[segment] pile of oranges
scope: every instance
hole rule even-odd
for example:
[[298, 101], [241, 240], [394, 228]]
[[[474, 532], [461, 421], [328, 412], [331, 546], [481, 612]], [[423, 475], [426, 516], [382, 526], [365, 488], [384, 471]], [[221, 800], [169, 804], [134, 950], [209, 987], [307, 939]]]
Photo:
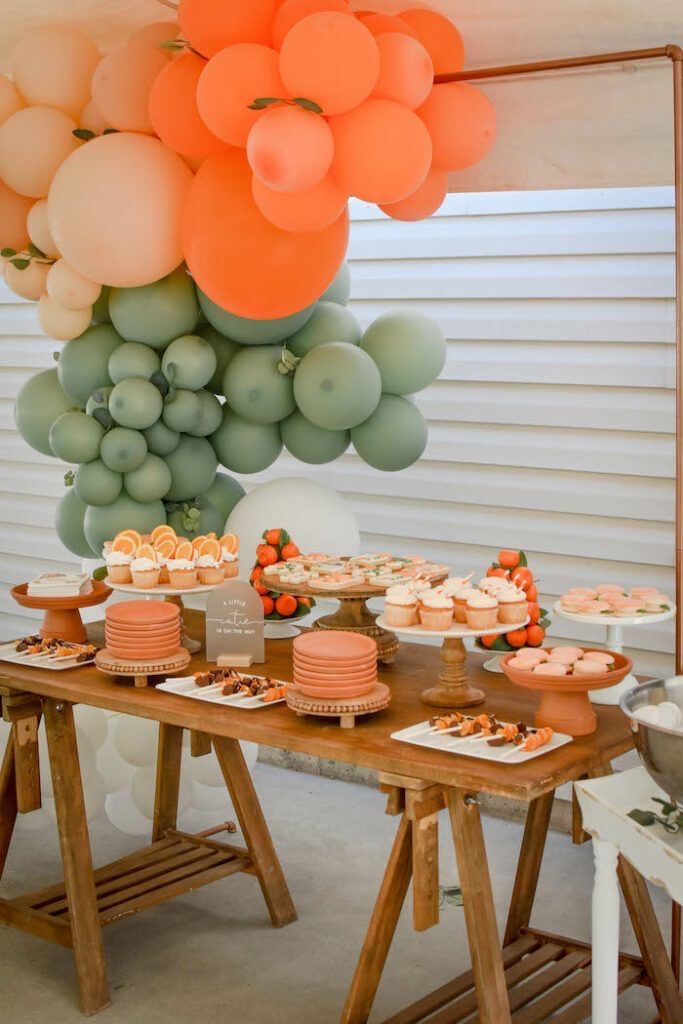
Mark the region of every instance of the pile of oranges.
[[280, 564], [298, 556], [301, 552], [284, 528], [274, 528], [263, 531], [262, 542], [256, 549], [256, 561], [250, 576], [250, 582], [261, 597], [265, 618], [271, 620], [289, 619], [307, 614], [316, 603], [311, 597], [281, 594], [271, 591], [263, 582], [263, 569], [267, 566]]
[[529, 604], [528, 608], [529, 622], [526, 627], [515, 629], [504, 635], [478, 638], [477, 643], [486, 648], [497, 651], [508, 652], [524, 647], [540, 647], [544, 642], [546, 630], [550, 623], [547, 612], [538, 604], [538, 592], [533, 572], [529, 567], [524, 552], [520, 550], [504, 549], [498, 553], [497, 559], [487, 570], [486, 576], [498, 576], [508, 579], [525, 592]]
[[227, 534], [219, 539], [215, 533], [199, 536], [191, 540], [178, 536], [171, 525], [163, 524], [154, 528], [150, 534], [142, 535], [135, 530], [129, 529], [119, 532], [111, 543], [111, 549], [138, 558], [147, 558], [158, 563], [171, 559], [196, 561], [201, 555], [208, 555], [221, 563], [223, 548], [233, 554], [237, 553], [239, 546], [239, 539], [233, 534]]

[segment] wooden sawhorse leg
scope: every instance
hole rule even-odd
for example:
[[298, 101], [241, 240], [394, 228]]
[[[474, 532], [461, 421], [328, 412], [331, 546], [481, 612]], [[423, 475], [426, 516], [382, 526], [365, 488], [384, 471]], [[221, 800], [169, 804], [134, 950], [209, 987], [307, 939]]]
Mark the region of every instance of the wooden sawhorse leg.
[[18, 813], [17, 803], [14, 746], [13, 737], [11, 731], [8, 737], [0, 772], [0, 879], [3, 872]]
[[181, 768], [183, 732], [182, 727], [160, 723], [157, 758], [155, 798], [152, 837], [153, 843], [163, 839], [167, 830], [176, 828]]

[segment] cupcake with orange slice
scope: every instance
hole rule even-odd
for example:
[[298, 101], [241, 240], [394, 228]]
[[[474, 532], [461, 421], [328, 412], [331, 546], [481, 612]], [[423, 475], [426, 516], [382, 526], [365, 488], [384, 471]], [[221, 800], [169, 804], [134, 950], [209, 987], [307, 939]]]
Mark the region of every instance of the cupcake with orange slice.
[[222, 558], [222, 550], [219, 541], [214, 538], [206, 537], [202, 542], [197, 550], [197, 571], [199, 582], [204, 585], [218, 585], [225, 579], [225, 571]]
[[133, 584], [139, 589], [152, 590], [159, 584], [160, 568], [154, 547], [150, 544], [141, 544], [136, 551], [130, 567]]
[[105, 549], [103, 553], [107, 569], [107, 576], [110, 583], [127, 584], [132, 583], [131, 567], [138, 545], [132, 537], [119, 534], [114, 539]]
[[233, 534], [227, 533], [220, 538], [219, 543], [221, 551], [222, 563], [224, 570], [226, 579], [237, 577], [239, 570], [238, 551], [239, 553], [239, 538]]
[[167, 560], [167, 567], [171, 586], [177, 589], [192, 589], [198, 585], [198, 579], [195, 554], [192, 544], [188, 539], [181, 539], [177, 545], [173, 556]]
[[168, 585], [170, 581], [168, 569], [168, 561], [174, 558], [178, 541], [175, 534], [163, 534], [156, 539], [153, 543], [160, 569], [159, 585]]

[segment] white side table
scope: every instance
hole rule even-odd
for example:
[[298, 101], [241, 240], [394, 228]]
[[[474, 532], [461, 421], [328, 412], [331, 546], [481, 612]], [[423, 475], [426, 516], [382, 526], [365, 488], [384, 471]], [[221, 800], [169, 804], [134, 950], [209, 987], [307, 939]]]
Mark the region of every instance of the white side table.
[[[683, 832], [673, 837], [659, 825], [643, 827], [627, 816], [632, 809], [657, 810], [652, 797], [668, 798], [655, 784], [643, 767], [596, 779], [574, 783], [582, 813], [584, 829], [592, 836], [595, 862], [595, 876], [592, 901], [592, 1024], [617, 1024], [620, 901], [617, 874], [618, 856], [622, 855], [645, 879], [665, 889], [675, 903], [683, 904]], [[683, 1000], [679, 1019], [683, 1021]]]

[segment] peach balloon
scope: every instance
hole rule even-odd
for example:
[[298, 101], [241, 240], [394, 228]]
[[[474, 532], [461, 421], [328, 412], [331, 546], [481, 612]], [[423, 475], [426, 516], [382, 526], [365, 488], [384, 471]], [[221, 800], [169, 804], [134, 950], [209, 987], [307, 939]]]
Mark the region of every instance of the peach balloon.
[[[17, 269], [8, 259], [5, 268], [5, 281], [7, 285], [14, 294], [31, 301], [38, 301], [45, 291], [47, 273], [50, 268], [48, 263], [32, 259], [28, 267], [22, 270]], [[18, 256], [28, 258], [30, 254], [22, 251]]]
[[224, 151], [227, 144], [213, 134], [201, 118], [197, 105], [197, 83], [208, 62], [189, 52], [183, 54], [176, 60], [168, 63], [157, 77], [152, 87], [149, 100], [149, 112], [154, 131], [166, 145], [185, 156], [203, 157]]
[[253, 43], [270, 44], [272, 25], [276, 9], [275, 0], [193, 0], [180, 0], [179, 11], [180, 28], [183, 35], [200, 54], [208, 58], [229, 46], [239, 43]]
[[49, 227], [61, 254], [74, 269], [87, 278], [113, 287], [134, 287], [149, 284], [167, 275], [182, 262], [181, 227], [182, 210], [193, 175], [183, 160], [155, 138], [129, 133], [112, 133], [90, 141], [64, 163], [55, 177], [48, 199], [48, 219]]
[[36, 106], [24, 108], [11, 116], [0, 127], [0, 177], [12, 190], [35, 199], [47, 196], [51, 182], [58, 168], [81, 144], [73, 134], [77, 124], [62, 111], [53, 108]]
[[90, 84], [93, 73], [100, 59], [100, 53], [91, 38], [76, 26], [67, 24], [52, 24], [30, 28], [16, 46], [12, 55], [12, 73], [16, 86], [27, 103], [33, 106], [47, 106], [57, 108], [75, 119], [87, 103], [90, 96]]
[[24, 106], [24, 102], [18, 92], [14, 83], [4, 75], [0, 75], [0, 125]]
[[319, 231], [329, 226], [341, 216], [348, 204], [348, 197], [329, 175], [310, 189], [302, 192], [288, 194], [269, 189], [255, 175], [252, 180], [252, 193], [258, 209], [269, 222], [286, 232], [303, 233]]
[[239, 316], [255, 319], [272, 319], [288, 316], [315, 302], [333, 280], [345, 255], [349, 229], [348, 214], [344, 213], [332, 224], [323, 230], [304, 235], [285, 232], [272, 225], [259, 211], [253, 199], [251, 185], [252, 174], [244, 153], [235, 151], [207, 159], [194, 179], [185, 209], [183, 229], [184, 253], [190, 270], [199, 288], [221, 307]]
[[432, 61], [427, 51], [417, 40], [407, 35], [396, 32], [380, 34], [377, 39], [380, 55], [380, 75], [372, 96], [398, 101], [413, 110], [424, 103], [432, 89], [434, 80], [434, 71]]
[[100, 284], [94, 282], [78, 273], [63, 259], [58, 259], [49, 269], [46, 281], [46, 292], [55, 304], [69, 310], [80, 310], [93, 306], [99, 297], [102, 289]]
[[78, 119], [79, 127], [90, 131], [97, 135], [101, 135], [107, 128], [111, 127], [102, 116], [93, 100], [90, 100], [86, 106]]
[[92, 307], [79, 310], [68, 310], [58, 305], [47, 295], [43, 295], [38, 302], [38, 318], [40, 326], [44, 333], [55, 340], [68, 341], [80, 336], [90, 325], [92, 317]]
[[254, 174], [267, 186], [277, 191], [289, 193], [304, 191], [312, 187], [322, 180], [330, 169], [334, 153], [334, 145], [332, 133], [326, 120], [319, 115], [296, 106], [275, 106], [267, 112], [251, 130], [247, 145], [247, 157]]
[[289, 94], [296, 97], [304, 97], [317, 103], [326, 115], [342, 114], [358, 106], [370, 95], [378, 80], [380, 67], [379, 52], [375, 38], [357, 19], [341, 13], [333, 11], [313, 14], [296, 23], [284, 40], [280, 53], [280, 74]]
[[465, 58], [464, 43], [458, 30], [448, 18], [437, 12], [427, 9], [420, 8], [403, 11], [398, 17], [409, 24], [416, 33], [419, 40], [427, 50], [432, 58], [435, 74], [461, 71], [464, 66]]
[[109, 52], [99, 64], [92, 78], [92, 98], [99, 112], [109, 126], [120, 131], [130, 131], [152, 134], [153, 128], [148, 108], [151, 88], [156, 78], [170, 62], [168, 56], [158, 48], [140, 44], [119, 46]]
[[353, 12], [346, 0], [284, 0], [277, 11], [273, 25], [272, 36], [272, 44], [276, 49], [280, 49], [286, 36], [295, 24], [309, 15], [323, 11], [335, 11], [353, 16]]
[[32, 203], [30, 199], [15, 192], [8, 187], [0, 179], [0, 248], [12, 248], [18, 251], [24, 249], [29, 243], [30, 239], [27, 227], [27, 219]]
[[448, 172], [432, 168], [422, 184], [412, 193], [404, 199], [394, 204], [381, 205], [383, 212], [395, 219], [403, 221], [415, 221], [427, 218], [441, 206], [448, 192]]
[[285, 96], [285, 89], [278, 70], [278, 54], [270, 47], [252, 43], [244, 43], [227, 47], [209, 61], [201, 74], [197, 88], [197, 103], [200, 116], [212, 133], [225, 142], [235, 146], [245, 147], [251, 129], [263, 115], [263, 111], [250, 110], [249, 106], [256, 98]]
[[485, 93], [469, 84], [460, 82], [435, 85], [427, 100], [417, 111], [428, 130], [432, 140], [434, 166], [444, 170], [454, 171], [466, 168], [476, 163], [486, 155], [494, 143], [496, 134], [496, 121], [495, 110]]
[[385, 33], [403, 33], [417, 39], [417, 34], [410, 24], [398, 16], [381, 13], [367, 13], [361, 14], [357, 13], [357, 16], [368, 30], [374, 35], [378, 36]]
[[329, 119], [334, 138], [335, 152], [331, 173], [340, 186], [349, 194], [370, 202], [385, 204], [398, 202], [416, 190], [426, 177], [432, 160], [432, 147], [429, 133], [416, 113], [391, 100], [381, 99], [370, 99], [354, 110], [341, 116]]
[[58, 258], [60, 254], [49, 230], [47, 215], [47, 199], [41, 199], [30, 207], [26, 222], [30, 241], [46, 256], [50, 258]]

